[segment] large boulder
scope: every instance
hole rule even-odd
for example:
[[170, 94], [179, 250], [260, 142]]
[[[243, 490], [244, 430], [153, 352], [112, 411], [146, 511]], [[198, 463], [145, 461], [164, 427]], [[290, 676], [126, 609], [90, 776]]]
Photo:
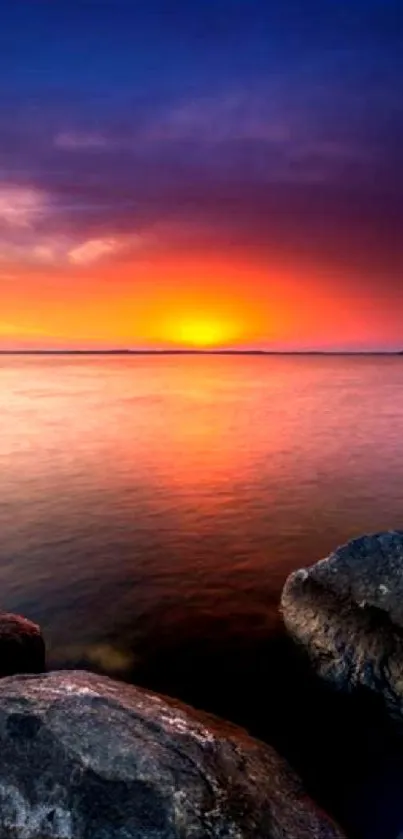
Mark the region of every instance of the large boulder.
[[0, 613], [0, 677], [18, 674], [42, 673], [45, 669], [45, 644], [39, 626], [32, 622], [20, 616], [6, 613]]
[[403, 729], [403, 531], [393, 531], [358, 538], [339, 548], [327, 558], [310, 567], [291, 574], [284, 586], [281, 605], [286, 628], [297, 643], [305, 650], [317, 675], [337, 689], [350, 693], [360, 691], [377, 697], [390, 717]]
[[0, 834], [3, 839], [175, 839], [324, 839], [342, 839], [343, 834], [308, 798], [298, 778], [272, 748], [248, 736], [243, 730], [159, 695], [81, 671], [64, 671], [38, 676], [10, 677], [0, 682]]

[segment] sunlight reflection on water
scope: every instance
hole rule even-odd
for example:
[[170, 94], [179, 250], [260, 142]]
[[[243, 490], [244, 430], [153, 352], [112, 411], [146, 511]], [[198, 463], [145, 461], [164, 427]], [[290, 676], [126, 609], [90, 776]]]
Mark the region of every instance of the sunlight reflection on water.
[[125, 672], [158, 650], [175, 649], [176, 644], [231, 638], [234, 646], [268, 636], [277, 624], [276, 605], [283, 580], [291, 568], [315, 561], [337, 545], [360, 532], [402, 526], [403, 494], [403, 360], [397, 357], [190, 357], [2, 358], [0, 364], [0, 465], [2, 478], [0, 583], [3, 609], [20, 611], [43, 625], [53, 663], [91, 661], [109, 672]]

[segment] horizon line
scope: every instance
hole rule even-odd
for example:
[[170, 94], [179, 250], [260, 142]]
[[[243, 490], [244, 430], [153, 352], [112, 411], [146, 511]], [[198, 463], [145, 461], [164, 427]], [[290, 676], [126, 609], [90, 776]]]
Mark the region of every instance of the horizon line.
[[20, 349], [0, 349], [0, 355], [120, 355], [124, 356], [129, 355], [403, 355], [403, 349], [376, 350], [371, 349], [354, 350], [350, 349], [340, 350], [286, 350], [226, 348], [202, 349], [189, 348], [183, 349], [178, 348], [164, 349], [131, 349], [127, 348], [95, 349], [82, 348], [72, 349], [65, 348], [61, 349]]

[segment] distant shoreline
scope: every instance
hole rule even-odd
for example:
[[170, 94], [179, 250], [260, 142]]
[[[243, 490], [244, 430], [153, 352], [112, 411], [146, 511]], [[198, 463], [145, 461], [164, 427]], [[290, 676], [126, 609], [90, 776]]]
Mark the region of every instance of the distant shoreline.
[[231, 356], [348, 356], [403, 356], [403, 350], [389, 351], [357, 351], [347, 350], [343, 351], [307, 350], [293, 351], [224, 349], [202, 350], [193, 349], [135, 350], [126, 349], [96, 350], [85, 349], [71, 350], [66, 349], [58, 350], [36, 350], [0, 350], [0, 356], [130, 356], [184, 356], [191, 355], [204, 356], [208, 355]]

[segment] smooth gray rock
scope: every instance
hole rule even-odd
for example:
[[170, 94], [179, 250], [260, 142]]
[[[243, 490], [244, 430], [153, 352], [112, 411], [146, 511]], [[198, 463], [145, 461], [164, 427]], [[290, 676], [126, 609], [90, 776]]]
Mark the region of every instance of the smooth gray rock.
[[95, 675], [79, 671], [64, 671], [38, 676], [11, 677], [0, 682], [0, 836], [4, 839], [184, 839], [339, 839], [344, 835], [309, 799], [296, 776], [272, 748], [249, 737], [243, 730], [167, 698]]
[[17, 674], [32, 673], [42, 673], [45, 669], [45, 645], [39, 626], [18, 615], [4, 613], [0, 613], [0, 677]]
[[317, 674], [337, 689], [349, 692], [364, 689], [379, 697], [390, 717], [403, 726], [403, 531], [394, 531], [361, 537], [339, 548], [327, 558], [306, 569], [302, 569], [290, 575], [283, 589], [281, 604], [285, 624], [289, 633], [306, 651]]

